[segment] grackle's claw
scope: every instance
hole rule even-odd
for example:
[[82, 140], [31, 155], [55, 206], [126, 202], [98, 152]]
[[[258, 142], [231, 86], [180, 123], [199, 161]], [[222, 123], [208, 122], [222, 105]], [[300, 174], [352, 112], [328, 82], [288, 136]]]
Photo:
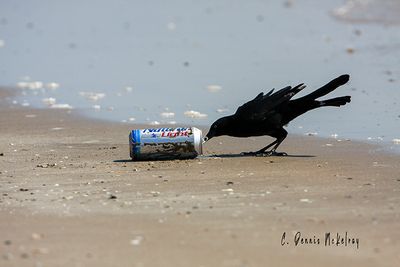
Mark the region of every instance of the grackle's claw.
[[243, 156], [249, 156], [260, 157], [277, 156], [287, 156], [289, 155], [285, 152], [277, 152], [272, 150], [270, 151], [263, 151], [249, 152], [245, 152], [239, 153]]
[[281, 152], [271, 151], [270, 155], [273, 156], [287, 156], [289, 155], [285, 152]]

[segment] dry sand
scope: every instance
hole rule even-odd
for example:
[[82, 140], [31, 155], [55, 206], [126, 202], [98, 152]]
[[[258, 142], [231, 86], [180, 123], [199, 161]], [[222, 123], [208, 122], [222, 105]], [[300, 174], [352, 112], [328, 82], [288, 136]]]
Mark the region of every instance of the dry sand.
[[[266, 138], [238, 139], [223, 137], [212, 140], [205, 145], [205, 157], [192, 160], [152, 162], [130, 162], [127, 143], [129, 131], [133, 125], [87, 120], [66, 112], [11, 107], [2, 101], [0, 109], [0, 164], [0, 266], [326, 266], [400, 266], [400, 224], [399, 207], [400, 173], [399, 156], [380, 153], [376, 147], [351, 141], [290, 136], [280, 149], [289, 153], [289, 157], [239, 157], [238, 152], [257, 149], [272, 139]], [[325, 246], [324, 233], [344, 235], [347, 230], [349, 238], [359, 238], [359, 249], [354, 244]], [[298, 232], [321, 244], [294, 244], [294, 234]], [[285, 231], [287, 244], [281, 245], [281, 238]], [[206, 157], [213, 154], [227, 155], [218, 157]]]

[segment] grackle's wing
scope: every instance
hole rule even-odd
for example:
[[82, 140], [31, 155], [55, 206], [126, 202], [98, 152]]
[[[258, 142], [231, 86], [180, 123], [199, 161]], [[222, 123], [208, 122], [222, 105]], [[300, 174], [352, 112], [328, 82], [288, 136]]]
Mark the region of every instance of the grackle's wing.
[[240, 119], [256, 121], [262, 120], [275, 113], [275, 109], [280, 105], [287, 102], [296, 94], [306, 87], [302, 84], [300, 84], [295, 87], [288, 86], [274, 93], [273, 94], [274, 89], [270, 91], [266, 94], [262, 93], [258, 94], [254, 99], [244, 104], [237, 109], [235, 116]]

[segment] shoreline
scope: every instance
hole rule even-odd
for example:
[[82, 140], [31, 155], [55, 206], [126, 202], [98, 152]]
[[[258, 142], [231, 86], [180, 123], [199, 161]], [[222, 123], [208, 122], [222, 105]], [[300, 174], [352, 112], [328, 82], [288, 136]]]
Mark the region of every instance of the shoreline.
[[[49, 112], [54, 111], [63, 113], [64, 112], [70, 112], [72, 116], [76, 119], [86, 120], [98, 123], [123, 126], [124, 125], [129, 126], [133, 129], [144, 128], [176, 127], [180, 126], [185, 127], [196, 127], [200, 129], [205, 133], [209, 126], [195, 123], [191, 124], [184, 123], [173, 125], [168, 124], [152, 125], [144, 123], [121, 122], [109, 119], [92, 116], [84, 110], [80, 109], [53, 109], [46, 107], [28, 107], [14, 106], [10, 104], [7, 108], [16, 108], [32, 110], [40, 110]], [[341, 138], [335, 138], [328, 136], [324, 136], [312, 135], [312, 137], [327, 142], [345, 142], [349, 141], [373, 147], [376, 152], [385, 153], [395, 156], [400, 156], [400, 144], [397, 148], [390, 139], [381, 143], [372, 140], [370, 141], [362, 139], [351, 139], [344, 136]], [[11, 98], [17, 96], [19, 92], [15, 92], [16, 88], [9, 89], [5, 87], [0, 87], [0, 101], [3, 98]], [[289, 132], [288, 137], [303, 138], [308, 138], [308, 133], [300, 133], [287, 131]], [[0, 102], [0, 108], [5, 105]], [[237, 140], [244, 140], [240, 138]]]
[[[241, 157], [237, 153], [258, 149], [271, 139], [265, 137], [241, 139], [223, 137], [210, 140], [204, 148], [206, 157], [188, 160], [133, 162], [129, 158], [128, 135], [132, 125], [88, 119], [63, 110], [55, 110], [8, 107], [0, 104], [0, 201], [1, 266], [57, 265], [118, 266], [263, 266], [267, 263], [282, 266], [335, 266], [342, 264], [357, 266], [395, 266], [399, 260], [400, 218], [398, 191], [400, 169], [397, 156], [377, 151], [375, 146], [353, 141], [336, 141], [313, 136], [289, 136], [280, 149], [289, 153], [289, 157]], [[299, 231], [306, 237], [320, 236], [324, 233], [348, 233], [359, 240], [359, 249], [349, 246], [294, 245], [293, 235]], [[282, 246], [280, 242], [285, 231], [288, 244]]]

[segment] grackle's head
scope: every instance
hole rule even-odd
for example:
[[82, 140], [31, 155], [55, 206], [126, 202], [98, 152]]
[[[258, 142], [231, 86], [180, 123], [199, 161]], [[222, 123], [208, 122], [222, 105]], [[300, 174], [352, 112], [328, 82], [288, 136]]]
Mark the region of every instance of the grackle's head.
[[205, 142], [214, 137], [215, 137], [228, 134], [230, 127], [232, 127], [231, 123], [229, 122], [231, 121], [228, 117], [224, 117], [215, 121], [211, 126], [209, 130], [209, 131], [204, 139]]

